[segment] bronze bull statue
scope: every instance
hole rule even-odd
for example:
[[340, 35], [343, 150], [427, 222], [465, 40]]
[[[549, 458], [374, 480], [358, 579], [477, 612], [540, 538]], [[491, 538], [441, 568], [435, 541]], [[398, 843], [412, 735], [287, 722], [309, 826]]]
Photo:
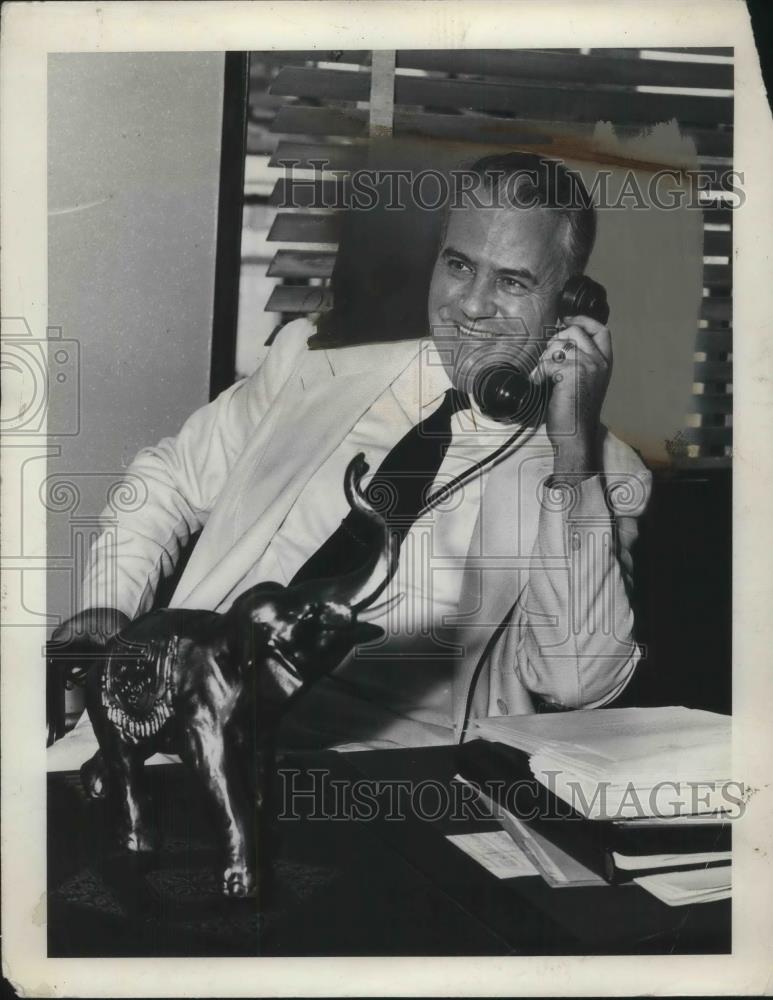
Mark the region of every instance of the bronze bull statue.
[[[147, 820], [148, 802], [143, 780], [144, 762], [156, 752], [175, 752], [200, 777], [224, 842], [222, 890], [226, 896], [250, 896], [256, 889], [255, 819], [265, 801], [272, 734], [280, 718], [315, 681], [338, 666], [355, 645], [382, 637], [383, 630], [367, 620], [385, 611], [392, 601], [373, 606], [397, 570], [399, 545], [361, 491], [360, 483], [368, 467], [361, 453], [347, 467], [344, 486], [350, 506], [361, 517], [366, 536], [375, 539], [370, 556], [360, 568], [346, 575], [285, 586], [272, 582], [261, 583], [243, 593], [226, 613], [180, 609], [154, 610], [123, 626], [106, 644], [102, 653], [80, 672], [85, 681], [87, 707], [101, 750], [80, 769], [84, 785], [92, 797], [103, 797], [109, 792], [118, 811], [118, 837], [123, 848], [135, 852], [152, 850], [156, 844]], [[355, 601], [382, 564], [384, 569], [366, 595]], [[251, 768], [257, 781], [251, 790], [248, 776]], [[49, 650], [49, 659], [58, 656], [55, 643]]]

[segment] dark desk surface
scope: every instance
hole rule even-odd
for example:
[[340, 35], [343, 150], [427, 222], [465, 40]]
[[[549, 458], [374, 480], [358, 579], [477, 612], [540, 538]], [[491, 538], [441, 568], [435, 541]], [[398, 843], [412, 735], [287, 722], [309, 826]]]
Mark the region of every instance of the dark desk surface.
[[[182, 767], [150, 767], [156, 823], [163, 832], [163, 848], [155, 855], [139, 858], [118, 854], [110, 846], [105, 807], [85, 799], [75, 774], [52, 774], [49, 781], [49, 953], [53, 956], [114, 955], [437, 955], [709, 953], [730, 951], [730, 901], [670, 909], [635, 886], [550, 889], [538, 876], [499, 881], [447, 840], [445, 834], [499, 829], [496, 822], [467, 815], [457, 819], [440, 806], [455, 769], [450, 747], [343, 754], [329, 752], [285, 757], [280, 763], [277, 790], [316, 788], [313, 796], [298, 796], [277, 823], [275, 885], [257, 900], [229, 901], [217, 895], [216, 854], [197, 788]], [[425, 811], [442, 813], [430, 822], [399, 806], [411, 798], [395, 782], [426, 783]], [[370, 780], [368, 801], [360, 795], [360, 819], [352, 815], [352, 781]], [[388, 819], [387, 794], [403, 818]]]

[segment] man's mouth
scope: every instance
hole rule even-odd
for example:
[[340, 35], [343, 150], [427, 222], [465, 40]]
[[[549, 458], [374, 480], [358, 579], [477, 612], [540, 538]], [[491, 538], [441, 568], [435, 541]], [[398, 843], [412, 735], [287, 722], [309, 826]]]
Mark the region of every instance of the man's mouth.
[[483, 330], [468, 326], [462, 323], [456, 323], [457, 328], [462, 336], [480, 339], [494, 339], [500, 337], [508, 336], [507, 331], [491, 331]]

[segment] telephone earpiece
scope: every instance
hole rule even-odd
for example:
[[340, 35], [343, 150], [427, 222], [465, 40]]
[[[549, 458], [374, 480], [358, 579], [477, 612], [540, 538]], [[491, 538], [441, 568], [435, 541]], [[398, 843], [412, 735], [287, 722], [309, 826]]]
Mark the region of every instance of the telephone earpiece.
[[[544, 409], [551, 387], [550, 383], [536, 384], [530, 379], [528, 373], [511, 363], [500, 363], [483, 369], [475, 378], [473, 389], [475, 400], [483, 414], [503, 423], [526, 422]], [[609, 308], [605, 287], [584, 275], [573, 275], [565, 284], [560, 295], [557, 312], [560, 319], [575, 316], [586, 316], [606, 325], [609, 317]]]
[[574, 316], [585, 316], [606, 325], [610, 312], [605, 288], [599, 283], [584, 275], [574, 275], [567, 280], [559, 298], [558, 315], [561, 320]]

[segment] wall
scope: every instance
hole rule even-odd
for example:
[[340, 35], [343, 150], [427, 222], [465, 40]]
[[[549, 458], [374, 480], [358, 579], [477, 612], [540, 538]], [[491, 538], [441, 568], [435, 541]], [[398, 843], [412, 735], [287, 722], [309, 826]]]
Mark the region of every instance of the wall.
[[63, 370], [59, 372], [56, 345], [50, 344], [51, 390], [49, 429], [57, 453], [49, 456], [46, 494], [50, 511], [48, 519], [48, 610], [51, 624], [68, 613], [82, 567], [83, 550], [110, 488], [139, 448], [177, 430], [188, 414], [208, 400], [223, 91], [223, 53], [112, 53], [108, 54], [59, 54], [48, 57], [48, 93], [49, 325], [60, 328], [63, 341]]
[[[650, 194], [654, 172], [611, 166], [616, 162], [646, 161], [668, 169], [697, 166], [694, 143], [680, 133], [676, 123], [662, 124], [634, 139], [618, 139], [610, 129], [598, 125], [594, 144], [606, 153], [600, 162], [609, 172], [609, 205], [623, 205], [598, 211], [597, 241], [587, 269], [590, 276], [604, 284], [608, 293], [614, 359], [613, 371], [603, 411], [603, 420], [618, 436], [637, 449], [651, 466], [670, 464], [666, 442], [675, 440], [686, 427], [693, 386], [694, 357], [702, 291], [703, 259], [703, 211], [688, 206], [687, 187], [668, 179], [657, 187], [659, 198], [680, 190], [686, 195], [682, 207], [666, 210], [652, 205]], [[589, 188], [598, 180], [598, 167], [572, 164], [583, 176]], [[624, 191], [643, 193], [643, 208], [637, 194], [621, 197]]]

